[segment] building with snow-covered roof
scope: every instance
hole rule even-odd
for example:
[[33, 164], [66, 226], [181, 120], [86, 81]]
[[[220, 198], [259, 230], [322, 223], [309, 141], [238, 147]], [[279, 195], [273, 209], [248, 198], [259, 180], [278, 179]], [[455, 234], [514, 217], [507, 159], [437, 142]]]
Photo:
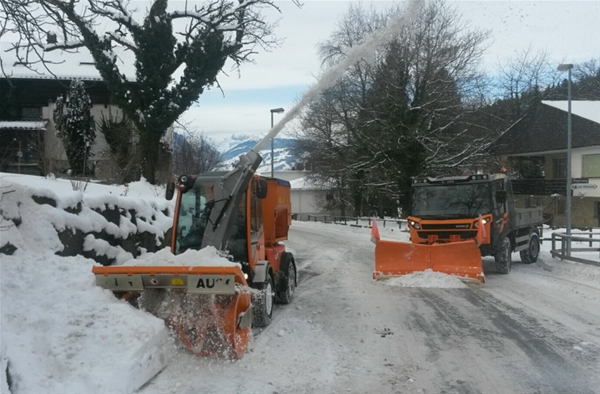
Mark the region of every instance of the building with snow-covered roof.
[[511, 158], [520, 165], [535, 169], [530, 175], [520, 179], [513, 180], [513, 189], [520, 199], [526, 200], [526, 205], [542, 205], [548, 223], [555, 226], [564, 226], [566, 222], [566, 192], [572, 193], [572, 226], [579, 228], [600, 227], [600, 101], [584, 101], [572, 100], [571, 105], [571, 166], [572, 190], [566, 191], [567, 167], [568, 101], [542, 101], [540, 105], [517, 122], [502, 134], [494, 144], [492, 150], [493, 154], [507, 159]]
[[[56, 129], [53, 118], [54, 104], [58, 96], [65, 96], [72, 80], [78, 79], [84, 82], [85, 89], [91, 100], [91, 113], [96, 123], [96, 138], [88, 157], [89, 168], [95, 167], [97, 177], [104, 179], [112, 179], [111, 172], [119, 171], [109, 153], [110, 149], [105, 137], [98, 124], [103, 119], [122, 120], [122, 111], [111, 102], [110, 94], [94, 64], [93, 59], [85, 47], [67, 51], [59, 50], [42, 53], [45, 62], [24, 59], [18, 56], [13, 45], [9, 43], [0, 43], [0, 171], [8, 172], [36, 174], [59, 173], [65, 172], [70, 168], [62, 142], [56, 135]], [[135, 71], [133, 54], [125, 52], [117, 52], [117, 62], [126, 78], [135, 86]], [[126, 142], [135, 155], [135, 137]], [[173, 130], [169, 130], [165, 141], [170, 145]]]

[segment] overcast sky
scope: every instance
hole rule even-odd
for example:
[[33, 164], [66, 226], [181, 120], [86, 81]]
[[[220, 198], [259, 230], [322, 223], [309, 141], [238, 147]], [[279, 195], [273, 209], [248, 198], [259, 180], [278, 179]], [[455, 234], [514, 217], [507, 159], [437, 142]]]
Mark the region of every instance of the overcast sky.
[[[241, 77], [232, 72], [229, 77], [221, 76], [219, 80], [223, 89], [223, 93], [217, 90], [208, 91], [200, 98], [198, 106], [189, 110], [183, 118], [193, 123], [194, 129], [219, 142], [233, 135], [248, 134], [265, 136], [270, 128], [271, 117], [270, 109], [282, 107], [289, 111], [309, 87], [317, 82], [317, 76], [322, 72], [316, 49], [318, 43], [328, 38], [336, 28], [338, 22], [347, 12], [352, 1], [303, 0], [303, 5], [300, 9], [288, 0], [275, 2], [281, 8], [281, 14], [269, 13], [269, 18], [280, 20], [275, 32], [278, 37], [284, 40], [283, 44], [270, 52], [259, 53], [255, 58], [255, 63], [241, 66]], [[498, 63], [515, 57], [530, 46], [536, 51], [546, 50], [555, 63], [576, 63], [600, 57], [600, 1], [460, 1], [448, 1], [457, 7], [465, 19], [478, 29], [490, 29], [492, 34], [489, 53], [485, 59], [486, 69], [493, 70]], [[389, 1], [361, 1], [366, 8], [372, 4], [379, 9], [385, 10], [397, 2]], [[283, 115], [275, 114], [274, 119], [275, 124]], [[279, 136], [285, 135], [285, 130]]]

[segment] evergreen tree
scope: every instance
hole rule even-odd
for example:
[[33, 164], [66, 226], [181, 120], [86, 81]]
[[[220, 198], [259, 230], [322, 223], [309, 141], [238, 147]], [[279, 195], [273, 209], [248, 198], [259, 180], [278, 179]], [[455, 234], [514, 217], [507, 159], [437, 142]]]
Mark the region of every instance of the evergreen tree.
[[58, 136], [63, 144], [71, 170], [76, 174], [86, 174], [90, 151], [96, 136], [93, 118], [91, 115], [91, 101], [89, 96], [85, 90], [85, 86], [81, 80], [73, 80], [67, 93], [66, 99], [62, 96], [58, 97], [56, 103], [53, 116]]

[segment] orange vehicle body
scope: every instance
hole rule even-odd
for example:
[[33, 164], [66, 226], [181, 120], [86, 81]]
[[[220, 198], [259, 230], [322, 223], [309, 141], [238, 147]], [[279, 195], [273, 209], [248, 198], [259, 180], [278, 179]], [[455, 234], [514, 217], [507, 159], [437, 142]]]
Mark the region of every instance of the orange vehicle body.
[[[420, 249], [420, 253], [425, 254], [424, 260], [428, 264], [420, 268], [457, 276], [466, 280], [472, 279], [485, 283], [485, 276], [483, 271], [480, 247], [490, 246], [491, 240], [490, 233], [491, 213], [476, 219], [425, 219], [408, 216], [409, 230], [411, 242], [410, 248]], [[419, 223], [420, 229], [415, 228], [415, 223]]]
[[497, 273], [508, 274], [511, 266], [511, 253], [518, 250], [521, 254], [521, 260], [527, 263], [533, 263], [537, 258], [543, 220], [541, 208], [530, 208], [520, 209], [515, 207], [510, 181], [505, 174], [473, 174], [475, 175], [413, 179], [411, 215], [407, 219], [411, 243], [380, 240], [375, 249], [375, 269], [373, 275], [376, 279], [428, 270], [454, 275], [464, 280], [485, 281], [481, 256], [495, 256]]
[[[236, 264], [219, 266], [209, 265], [179, 266], [167, 264], [158, 266], [122, 266], [92, 267], [98, 285], [114, 291], [116, 295], [133, 301], [138, 308], [145, 299], [142, 295], [147, 292], [167, 293], [179, 312], [168, 311], [158, 312], [159, 308], [143, 305], [145, 309], [164, 319], [169, 327], [177, 332], [188, 349], [198, 355], [224, 353], [238, 359], [246, 352], [251, 328], [254, 323], [262, 327], [270, 322], [273, 301], [289, 303], [296, 285], [296, 269], [293, 257], [281, 242], [287, 239], [291, 218], [290, 185], [287, 181], [253, 175], [235, 206], [223, 204], [226, 215], [237, 215], [237, 220], [226, 230], [227, 238], [219, 248]], [[205, 191], [209, 190], [208, 183], [218, 180], [222, 173], [184, 178], [179, 184], [174, 216], [171, 249], [173, 254], [180, 254], [189, 249], [204, 249], [202, 235], [197, 243], [184, 245], [184, 236], [195, 236], [196, 226], [193, 221], [200, 223], [201, 213], [200, 204], [207, 208]], [[205, 219], [204, 224], [218, 230], [218, 215], [212, 211], [209, 219]]]

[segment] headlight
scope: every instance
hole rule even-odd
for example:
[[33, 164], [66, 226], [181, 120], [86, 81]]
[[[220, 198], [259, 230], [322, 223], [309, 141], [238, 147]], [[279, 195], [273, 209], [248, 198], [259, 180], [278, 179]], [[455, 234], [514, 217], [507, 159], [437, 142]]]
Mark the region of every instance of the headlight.
[[417, 229], [417, 230], [421, 228], [420, 223], [415, 221], [410, 221], [410, 225], [416, 229]]
[[[474, 222], [473, 226], [476, 230], [478, 228], [479, 220], [478, 220]], [[482, 223], [485, 225], [488, 222], [487, 219], [482, 219]]]

